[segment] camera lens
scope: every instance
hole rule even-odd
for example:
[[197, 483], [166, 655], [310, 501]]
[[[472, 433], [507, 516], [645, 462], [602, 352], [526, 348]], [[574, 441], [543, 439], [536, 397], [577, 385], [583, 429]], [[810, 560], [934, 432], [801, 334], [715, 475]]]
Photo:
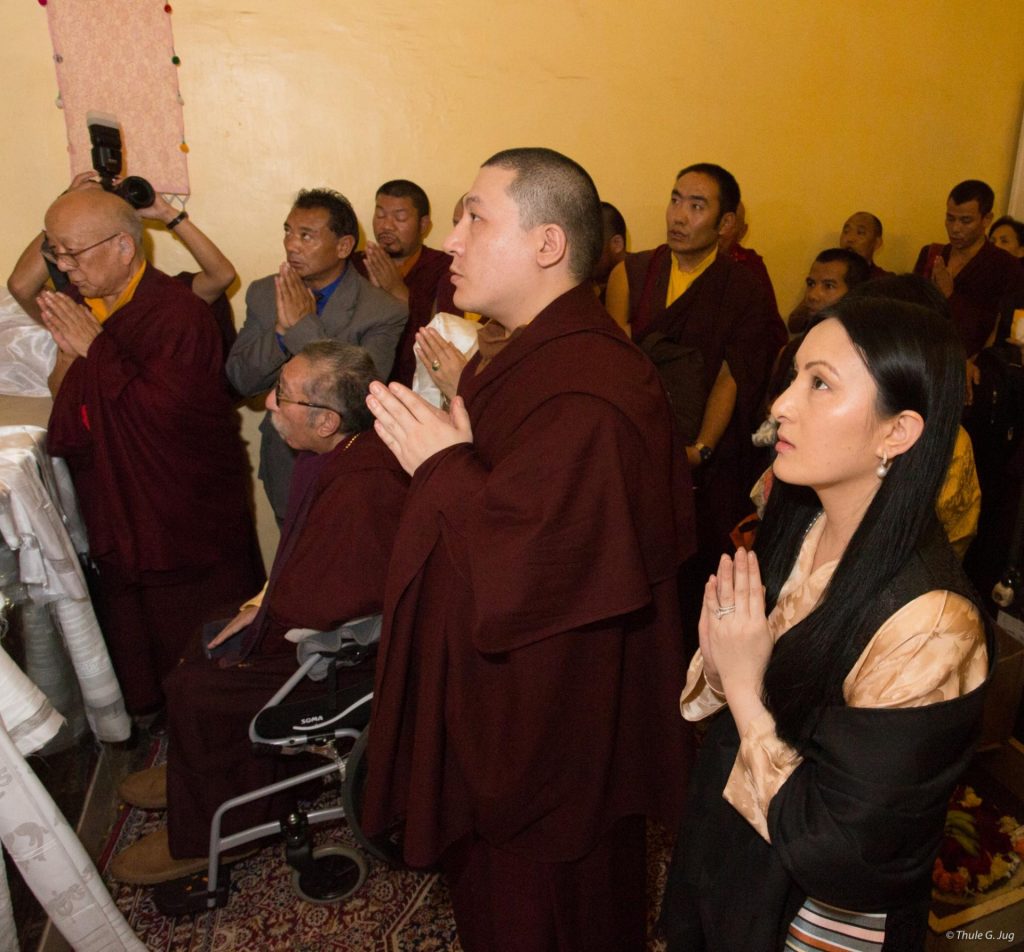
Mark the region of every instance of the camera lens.
[[155, 199], [154, 189], [148, 181], [138, 176], [127, 176], [114, 190], [116, 194], [137, 209], [150, 206]]

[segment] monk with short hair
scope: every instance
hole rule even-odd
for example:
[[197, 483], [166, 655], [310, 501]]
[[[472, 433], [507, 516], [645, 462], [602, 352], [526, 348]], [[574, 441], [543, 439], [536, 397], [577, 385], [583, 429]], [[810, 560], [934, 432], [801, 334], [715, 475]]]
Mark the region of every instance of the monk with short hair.
[[945, 222], [949, 241], [946, 245], [933, 243], [922, 248], [913, 272], [930, 279], [948, 300], [956, 329], [969, 359], [973, 359], [985, 345], [995, 328], [1001, 299], [1008, 294], [1020, 294], [1024, 288], [1024, 274], [1017, 259], [985, 238], [993, 217], [994, 193], [990, 186], [979, 180], [965, 180], [953, 188], [947, 200]]
[[466, 952], [640, 952], [645, 946], [644, 817], [676, 814], [690, 759], [686, 736], [673, 723], [682, 652], [676, 572], [693, 547], [691, 491], [662, 385], [653, 366], [621, 333], [598, 302], [589, 281], [602, 244], [599, 198], [589, 175], [573, 161], [548, 149], [513, 149], [486, 161], [465, 198], [466, 213], [448, 239], [457, 304], [490, 317], [447, 414], [398, 384], [372, 386], [369, 404], [385, 443], [413, 478], [388, 578], [370, 738], [364, 825], [371, 834], [403, 822], [405, 859], [420, 867], [440, 861], [448, 876], [460, 940]]
[[[687, 401], [696, 404], [697, 414], [688, 413], [685, 453], [696, 478], [699, 548], [704, 567], [710, 572], [723, 551], [731, 551], [729, 533], [749, 509], [748, 491], [758, 475], [749, 434], [760, 424], [759, 411], [772, 363], [787, 337], [772, 297], [749, 269], [720, 251], [720, 238], [734, 226], [741, 191], [733, 174], [715, 163], [698, 163], [683, 168], [677, 175], [666, 211], [666, 243], [654, 249], [629, 255], [610, 277], [607, 295], [608, 312], [621, 324], [629, 324], [633, 338], [655, 358], [673, 346], [679, 359], [689, 359], [693, 369], [667, 383], [675, 402], [687, 386], [697, 388]], [[667, 360], [659, 364], [665, 373], [673, 364]]]
[[613, 268], [624, 259], [626, 253], [627, 233], [626, 223], [620, 211], [612, 203], [601, 201], [602, 223], [602, 251], [592, 274], [592, 280], [600, 301], [604, 303], [608, 278]]
[[855, 252], [867, 262], [870, 270], [869, 277], [873, 279], [890, 275], [892, 273], [875, 264], [874, 257], [883, 245], [883, 226], [881, 220], [874, 214], [864, 211], [860, 211], [851, 215], [844, 224], [840, 234], [839, 247]]
[[389, 379], [411, 386], [416, 366], [415, 342], [417, 331], [426, 326], [436, 312], [462, 314], [451, 299], [453, 291], [449, 276], [450, 256], [423, 244], [432, 227], [430, 201], [425, 191], [417, 183], [404, 179], [396, 179], [383, 183], [376, 192], [373, 223], [374, 242], [367, 242], [364, 254], [352, 257], [356, 266], [374, 284], [408, 307], [409, 319], [397, 346], [395, 360]]

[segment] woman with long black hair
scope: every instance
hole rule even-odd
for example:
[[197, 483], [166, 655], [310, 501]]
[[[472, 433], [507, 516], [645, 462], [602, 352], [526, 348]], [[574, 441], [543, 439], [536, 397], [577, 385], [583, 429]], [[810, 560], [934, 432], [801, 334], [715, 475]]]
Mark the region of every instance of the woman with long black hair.
[[796, 355], [793, 381], [771, 408], [778, 425], [774, 484], [754, 553], [725, 556], [707, 583], [699, 629], [701, 648], [692, 661], [681, 701], [684, 716], [693, 721], [714, 715], [691, 784], [688, 807], [669, 878], [661, 920], [672, 952], [848, 947], [891, 950], [923, 948], [932, 865], [941, 838], [948, 796], [971, 754], [994, 650], [986, 622], [935, 517], [935, 500], [953, 448], [964, 394], [964, 357], [950, 325], [922, 307], [893, 301], [847, 298], [806, 335]]

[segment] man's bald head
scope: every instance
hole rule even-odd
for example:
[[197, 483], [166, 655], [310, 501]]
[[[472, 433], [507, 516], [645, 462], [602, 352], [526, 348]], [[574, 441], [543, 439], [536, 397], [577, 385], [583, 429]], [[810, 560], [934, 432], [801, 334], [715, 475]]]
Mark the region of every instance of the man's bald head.
[[727, 224], [719, 233], [719, 248], [722, 253], [728, 253], [734, 246], [742, 241], [748, 230], [748, 225], [745, 218], [745, 207], [742, 201], [737, 204], [733, 224]]
[[66, 218], [85, 228], [92, 228], [98, 233], [109, 234], [116, 231], [128, 234], [137, 245], [141, 245], [143, 229], [142, 222], [133, 208], [121, 198], [100, 188], [83, 188], [64, 193], [51, 205], [45, 217], [48, 227], [53, 214], [58, 214], [62, 222]]
[[45, 236], [56, 257], [57, 265], [85, 297], [115, 298], [127, 285], [143, 260], [142, 238], [142, 223], [131, 206], [117, 196], [99, 189], [83, 188], [65, 193], [51, 205], [45, 216]]
[[841, 232], [839, 246], [859, 254], [863, 258], [871, 265], [874, 261], [874, 255], [882, 245], [883, 228], [881, 220], [873, 214], [865, 211], [859, 211], [850, 216], [844, 224]]

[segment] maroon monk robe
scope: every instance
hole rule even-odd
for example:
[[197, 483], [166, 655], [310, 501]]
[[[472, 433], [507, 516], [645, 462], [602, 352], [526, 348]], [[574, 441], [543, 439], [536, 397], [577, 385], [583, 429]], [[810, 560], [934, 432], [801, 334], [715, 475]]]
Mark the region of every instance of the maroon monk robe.
[[737, 385], [736, 405], [728, 426], [710, 460], [697, 469], [697, 523], [701, 556], [710, 566], [725, 551], [732, 551], [729, 531], [750, 512], [749, 491], [759, 474], [750, 437], [762, 421], [760, 412], [770, 372], [777, 355], [787, 339], [786, 330], [766, 292], [746, 268], [720, 255], [669, 308], [665, 307], [671, 263], [669, 246], [663, 245], [653, 251], [627, 255], [626, 264], [630, 294], [630, 314], [634, 339], [641, 340], [647, 333], [660, 332], [682, 344], [698, 348], [703, 356], [706, 391], [710, 391], [724, 359]]
[[[237, 337], [237, 330], [235, 326], [231, 305], [226, 293], [222, 293], [218, 298], [208, 305], [221, 337], [222, 352], [225, 362], [233, 344]], [[174, 278], [192, 290], [194, 281], [198, 274], [194, 272], [183, 271], [176, 274]]]
[[732, 246], [728, 253], [728, 257], [747, 268], [769, 295], [772, 306], [778, 314], [776, 297], [772, 283], [763, 258], [755, 250], [744, 247], [737, 243]]
[[[371, 429], [346, 448], [347, 440], [326, 455], [301, 454], [294, 469], [288, 509], [269, 584], [259, 616], [234, 639], [245, 643], [247, 654], [244, 664], [223, 668], [205, 658], [192, 658], [178, 666], [165, 681], [169, 719], [168, 787], [170, 849], [177, 858], [206, 854], [210, 821], [219, 804], [230, 798], [287, 776], [293, 758], [254, 756], [248, 741], [248, 725], [254, 715], [297, 667], [296, 646], [283, 637], [292, 628], [332, 629], [349, 620], [382, 611], [384, 579], [409, 479]], [[283, 816], [291, 800], [287, 793], [228, 813], [226, 833]], [[372, 677], [372, 663], [342, 672], [341, 685]], [[308, 681], [297, 687], [295, 696], [322, 693], [324, 687]]]
[[[954, 278], [952, 296], [948, 299], [954, 322], [966, 354], [971, 357], [981, 350], [995, 325], [998, 315], [1000, 301], [1006, 294], [1019, 294], [1024, 292], [1024, 273], [1019, 260], [987, 240], [979, 250]], [[922, 248], [914, 268], [914, 273], [930, 279], [935, 259], [939, 256], [948, 264], [952, 245], [931, 244]]]
[[48, 451], [67, 459], [88, 533], [91, 554], [99, 568], [97, 609], [130, 712], [141, 712], [161, 703], [160, 682], [210, 611], [221, 610], [225, 601], [236, 604], [259, 588], [264, 576], [249, 506], [249, 469], [237, 418], [226, 390], [219, 334], [206, 304], [180, 283], [148, 265], [132, 299], [110, 317], [84, 357], [73, 361], [54, 401], [48, 432]]
[[[692, 550], [692, 501], [682, 450], [674, 443], [668, 404], [654, 367], [623, 335], [585, 284], [558, 298], [508, 343], [478, 375], [479, 355], [471, 361], [459, 384], [472, 421], [474, 441], [434, 454], [415, 471], [388, 578], [384, 632], [378, 662], [364, 823], [373, 832], [404, 819], [404, 856], [413, 865], [429, 865], [461, 839], [451, 871], [466, 861], [464, 843], [486, 843], [498, 855], [515, 854], [537, 867], [581, 860], [604, 842], [617, 819], [642, 814], [667, 818], [677, 814], [689, 761], [688, 736], [679, 723], [677, 705], [683, 671], [676, 570]], [[453, 882], [457, 923], [468, 905], [458, 902], [462, 884]], [[498, 876], [487, 890], [492, 902], [503, 902]], [[586, 896], [578, 899], [583, 908], [603, 898]], [[470, 924], [458, 923], [465, 944]]]
[[[396, 349], [395, 360], [389, 380], [411, 387], [416, 365], [414, 348], [416, 331], [426, 326], [436, 312], [445, 312], [461, 316], [464, 312], [454, 304], [453, 297], [454, 289], [451, 283], [449, 269], [452, 258], [443, 252], [422, 245], [417, 261], [403, 279], [409, 291], [409, 317]], [[368, 277], [363, 254], [353, 255], [353, 262], [363, 277]]]

